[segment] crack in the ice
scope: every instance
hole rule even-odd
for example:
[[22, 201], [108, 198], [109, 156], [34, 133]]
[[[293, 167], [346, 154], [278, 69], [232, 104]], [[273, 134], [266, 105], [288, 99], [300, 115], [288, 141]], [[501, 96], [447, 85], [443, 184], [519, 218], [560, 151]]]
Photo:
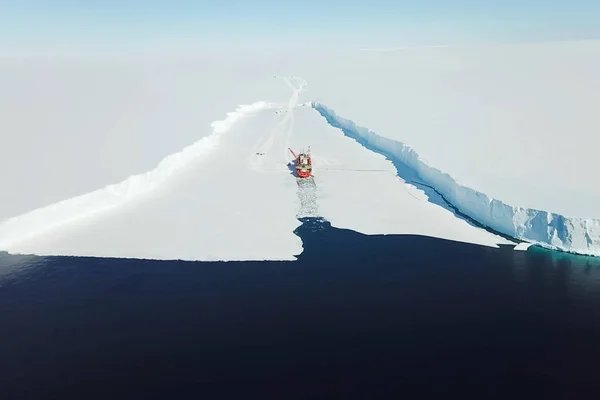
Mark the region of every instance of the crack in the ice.
[[[353, 121], [340, 117], [323, 104], [312, 102], [312, 107], [332, 126], [341, 130], [344, 135], [356, 141], [367, 149], [384, 156], [393, 163], [402, 179], [407, 182], [419, 182], [431, 203], [444, 207], [467, 222], [516, 243], [524, 241], [535, 245], [560, 251], [584, 255], [600, 256], [600, 220], [575, 217], [567, 217], [541, 210], [510, 206], [496, 199], [490, 198], [485, 194], [459, 184], [448, 174], [426, 164], [412, 148], [401, 142], [389, 139], [357, 125]], [[460, 210], [460, 204], [467, 205], [478, 217], [472, 216]], [[431, 184], [422, 184], [423, 179]]]
[[516, 244], [524, 243], [524, 241], [518, 239], [508, 235], [502, 233], [486, 225], [482, 224], [476, 220], [464, 213], [460, 211], [460, 209], [454, 205], [449, 201], [435, 188], [422, 182], [412, 181], [412, 182], [429, 188], [439, 195], [449, 208], [451, 208], [456, 216], [461, 217], [469, 222], [473, 225], [477, 227], [481, 228], [491, 233], [504, 238], [505, 239], [515, 243]]

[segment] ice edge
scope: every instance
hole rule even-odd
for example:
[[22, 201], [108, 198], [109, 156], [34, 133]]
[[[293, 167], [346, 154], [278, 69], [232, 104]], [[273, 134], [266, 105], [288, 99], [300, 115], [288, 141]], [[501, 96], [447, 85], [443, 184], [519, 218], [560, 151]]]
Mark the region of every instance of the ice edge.
[[321, 114], [330, 125], [343, 131], [345, 135], [355, 140], [370, 150], [376, 152], [401, 163], [410, 169], [425, 183], [433, 188], [461, 213], [481, 224], [510, 237], [542, 247], [576, 254], [600, 257], [600, 220], [565, 216], [547, 211], [511, 206], [499, 200], [489, 197], [485, 194], [459, 184], [448, 174], [425, 163], [411, 147], [399, 141], [389, 139], [336, 114], [333, 110], [318, 102], [311, 102], [311, 107]]
[[228, 112], [225, 119], [211, 122], [212, 133], [196, 141], [178, 152], [167, 156], [153, 169], [144, 173], [130, 176], [122, 181], [88, 193], [51, 204], [10, 218], [4, 221], [0, 221], [0, 250], [10, 251], [17, 245], [23, 241], [65, 225], [121, 206], [152, 192], [167, 181], [174, 174], [196, 159], [210, 152], [218, 146], [221, 134], [225, 133], [240, 119], [264, 109], [272, 108], [273, 104], [263, 101], [259, 101], [252, 104], [238, 106], [235, 111]]

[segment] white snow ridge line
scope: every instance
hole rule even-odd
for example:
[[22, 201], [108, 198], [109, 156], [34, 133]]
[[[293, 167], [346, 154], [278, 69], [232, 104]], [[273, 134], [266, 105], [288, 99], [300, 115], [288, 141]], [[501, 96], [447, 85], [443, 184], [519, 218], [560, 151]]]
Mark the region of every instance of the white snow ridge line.
[[312, 107], [322, 115], [330, 125], [343, 131], [345, 135], [354, 139], [367, 148], [405, 165], [417, 174], [422, 181], [432, 187], [461, 212], [483, 225], [503, 234], [543, 247], [578, 254], [600, 256], [600, 220], [564, 216], [550, 212], [507, 205], [499, 200], [490, 198], [485, 194], [459, 184], [448, 174], [426, 164], [413, 149], [404, 143], [386, 138], [337, 115], [333, 110], [318, 102], [313, 102]]
[[142, 174], [133, 175], [119, 183], [110, 185], [92, 192], [55, 203], [8, 219], [0, 224], [0, 251], [10, 251], [11, 247], [23, 241], [65, 225], [123, 205], [134, 199], [151, 192], [164, 183], [174, 174], [198, 158], [214, 150], [218, 144], [220, 135], [228, 130], [241, 119], [258, 111], [273, 107], [270, 103], [262, 101], [247, 105], [239, 105], [235, 111], [228, 113], [225, 119], [211, 123], [212, 134], [202, 138], [178, 152], [165, 157], [154, 169]]

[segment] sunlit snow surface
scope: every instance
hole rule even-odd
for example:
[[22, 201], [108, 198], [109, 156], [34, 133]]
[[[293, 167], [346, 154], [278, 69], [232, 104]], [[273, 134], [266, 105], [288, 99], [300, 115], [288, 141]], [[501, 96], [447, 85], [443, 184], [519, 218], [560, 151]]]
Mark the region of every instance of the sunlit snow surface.
[[[179, 167], [175, 174], [162, 175], [160, 165], [156, 171], [160, 178], [140, 182], [139, 187], [145, 187], [148, 191], [133, 191], [130, 201], [123, 201], [119, 207], [93, 215], [89, 215], [40, 235], [14, 243], [8, 249], [18, 252], [42, 254], [85, 255], [92, 256], [198, 260], [257, 260], [268, 259], [287, 260], [302, 252], [301, 239], [292, 232], [301, 223], [295, 218], [299, 205], [296, 181], [286, 167], [282, 151], [278, 155], [278, 169], [262, 173], [247, 167], [258, 138], [276, 127], [279, 118], [263, 104], [259, 103], [239, 110], [236, 121], [225, 131], [200, 141], [198, 147], [206, 151], [196, 153], [197, 157], [186, 157], [175, 160]], [[43, 219], [50, 219], [54, 213], [50, 210], [38, 221], [15, 220], [14, 225], [41, 226]], [[100, 191], [97, 196], [91, 195], [85, 203], [106, 203], [107, 196]], [[0, 231], [3, 237], [18, 237], [19, 232], [4, 231]], [[113, 192], [119, 200], [126, 200], [117, 186]], [[65, 214], [73, 213], [75, 207], [65, 206]], [[208, 139], [214, 139], [207, 148]]]
[[[498, 46], [433, 48], [378, 52], [330, 51], [298, 54], [293, 52], [203, 55], [185, 60], [139, 62], [87, 61], [66, 63], [34, 60], [3, 60], [0, 64], [0, 152], [0, 172], [4, 187], [0, 201], [0, 250], [30, 253], [190, 259], [291, 259], [302, 251], [300, 240], [292, 233], [302, 215], [319, 215], [336, 225], [367, 233], [414, 233], [490, 245], [505, 241], [455, 216], [438, 192], [466, 215], [505, 234], [552, 247], [589, 254], [600, 254], [600, 185], [596, 185], [600, 87], [600, 41], [577, 42]], [[286, 163], [291, 159], [287, 146], [297, 150], [310, 145], [314, 156], [314, 185], [299, 186]], [[278, 75], [294, 74], [304, 79], [273, 78]], [[381, 154], [391, 154], [395, 165]], [[343, 132], [335, 127], [358, 128]]]

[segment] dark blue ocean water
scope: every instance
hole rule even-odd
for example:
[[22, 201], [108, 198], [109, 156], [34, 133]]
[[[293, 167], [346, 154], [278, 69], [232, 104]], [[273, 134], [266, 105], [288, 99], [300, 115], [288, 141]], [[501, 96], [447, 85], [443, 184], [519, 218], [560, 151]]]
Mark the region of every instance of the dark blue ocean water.
[[306, 247], [298, 262], [250, 262], [202, 263], [59, 257], [23, 257], [0, 255], [0, 398], [79, 399], [286, 398], [439, 398], [474, 395], [478, 398], [594, 398], [599, 396], [600, 368], [600, 261], [536, 249], [519, 253], [508, 248], [495, 249], [417, 236], [367, 236], [308, 220], [297, 230]]

